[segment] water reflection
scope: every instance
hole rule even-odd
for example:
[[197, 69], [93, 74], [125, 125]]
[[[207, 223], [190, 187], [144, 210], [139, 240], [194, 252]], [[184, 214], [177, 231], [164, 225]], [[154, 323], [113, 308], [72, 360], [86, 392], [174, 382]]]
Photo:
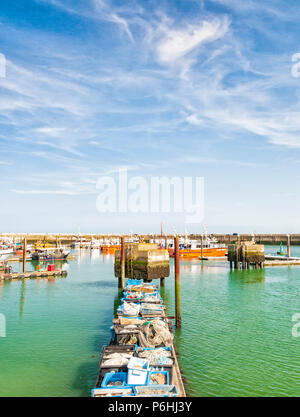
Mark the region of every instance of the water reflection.
[[114, 309], [114, 316], [115, 318], [117, 314], [117, 310], [120, 304], [121, 304], [122, 290], [120, 289], [118, 289], [118, 291], [115, 297], [114, 298], [113, 311]]
[[265, 281], [265, 276], [266, 272], [265, 269], [253, 270], [255, 269], [251, 269], [249, 270], [232, 270], [228, 272], [228, 277], [230, 281], [238, 283], [252, 284], [256, 283], [260, 283]]
[[198, 276], [203, 273], [208, 274], [220, 274], [221, 270], [227, 269], [228, 267], [227, 263], [222, 261], [202, 261], [198, 260], [198, 261], [181, 262], [181, 266], [180, 267], [182, 274], [186, 274]]
[[91, 250], [90, 253], [90, 258], [92, 263], [97, 263], [101, 256], [100, 250]]
[[20, 305], [19, 314], [20, 320], [21, 322], [24, 314], [25, 301], [26, 291], [26, 281], [27, 280], [23, 279], [21, 284], [20, 295]]

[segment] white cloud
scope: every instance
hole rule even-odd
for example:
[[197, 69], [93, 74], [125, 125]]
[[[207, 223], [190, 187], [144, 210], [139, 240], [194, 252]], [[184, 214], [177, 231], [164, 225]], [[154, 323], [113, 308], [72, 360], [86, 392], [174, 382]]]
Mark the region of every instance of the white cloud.
[[111, 21], [116, 23], [121, 26], [126, 33], [132, 42], [134, 40], [133, 37], [133, 36], [129, 28], [129, 26], [127, 22], [124, 18], [122, 18], [115, 13], [111, 13], [109, 16]]
[[9, 166], [15, 164], [13, 162], [9, 161], [0, 160], [0, 165], [2, 165]]
[[211, 21], [203, 21], [198, 25], [189, 25], [183, 29], [170, 29], [166, 28], [164, 29], [165, 35], [161, 41], [157, 44], [157, 53], [160, 61], [168, 64], [178, 60], [197, 47], [205, 43], [214, 41], [224, 36], [228, 30], [229, 22], [227, 18], [222, 19], [215, 19]]
[[96, 8], [96, 9], [99, 13], [100, 18], [101, 18], [110, 22], [115, 23], [121, 27], [122, 31], [124, 31], [133, 43], [133, 41], [134, 41], [132, 33], [130, 30], [129, 25], [126, 19], [118, 14], [117, 13], [112, 6], [108, 4], [102, 0], [94, 0], [94, 4]]
[[194, 125], [199, 126], [203, 125], [204, 122], [202, 118], [201, 120], [196, 114], [192, 114], [187, 117], [186, 116], [186, 121], [191, 124]]
[[59, 127], [42, 127], [36, 129], [36, 132], [39, 133], [49, 136], [53, 137], [57, 137], [61, 136], [61, 134], [67, 129], [63, 127], [57, 128]]

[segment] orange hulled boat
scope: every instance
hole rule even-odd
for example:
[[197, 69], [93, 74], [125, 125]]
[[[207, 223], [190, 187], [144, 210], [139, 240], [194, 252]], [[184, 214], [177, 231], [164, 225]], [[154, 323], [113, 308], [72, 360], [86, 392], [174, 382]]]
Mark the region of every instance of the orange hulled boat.
[[[213, 258], [224, 257], [226, 254], [228, 248], [223, 244], [218, 243], [216, 239], [212, 237], [209, 237], [207, 234], [203, 236], [202, 244], [201, 240], [182, 238], [180, 238], [179, 242], [180, 252], [179, 250], [180, 257], [187, 258], [209, 258], [209, 257]], [[174, 243], [168, 244], [168, 248], [170, 256], [174, 256]]]
[[119, 250], [120, 249], [120, 245], [108, 244], [106, 244], [102, 246], [101, 249], [102, 250], [104, 254], [114, 254], [116, 250]]

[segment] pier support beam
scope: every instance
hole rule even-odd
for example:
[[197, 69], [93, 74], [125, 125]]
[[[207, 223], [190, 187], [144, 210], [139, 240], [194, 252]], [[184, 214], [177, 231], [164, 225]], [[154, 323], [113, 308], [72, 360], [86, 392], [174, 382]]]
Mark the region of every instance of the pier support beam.
[[161, 287], [165, 287], [165, 278], [163, 277], [161, 278], [160, 279], [160, 285]]
[[176, 320], [176, 326], [177, 328], [181, 328], [181, 314], [180, 293], [180, 265], [179, 244], [179, 239], [177, 235], [174, 239], [175, 260], [175, 300]]
[[243, 246], [241, 247], [242, 255], [242, 269], [246, 269], [246, 260], [245, 247]]
[[27, 272], [26, 271], [26, 260], [27, 244], [27, 240], [28, 239], [24, 238], [23, 245], [23, 273]]
[[240, 262], [239, 255], [240, 247], [237, 243], [236, 248], [235, 259], [234, 264], [234, 268], [236, 269], [240, 269]]

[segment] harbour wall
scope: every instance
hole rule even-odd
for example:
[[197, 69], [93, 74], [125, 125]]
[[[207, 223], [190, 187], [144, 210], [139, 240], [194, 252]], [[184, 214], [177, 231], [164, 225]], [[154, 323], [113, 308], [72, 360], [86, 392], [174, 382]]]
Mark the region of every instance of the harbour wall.
[[[254, 234], [209, 234], [216, 238], [218, 242], [228, 244], [246, 241], [250, 241], [254, 237], [256, 243], [261, 244], [268, 244], [275, 245], [280, 243], [285, 244], [287, 240], [287, 234], [258, 234], [252, 235]], [[78, 234], [59, 234], [55, 233], [51, 234], [25, 234], [4, 233], [0, 234], [0, 240], [3, 236], [14, 238], [16, 241], [20, 241], [26, 237], [28, 243], [34, 243], [39, 241], [43, 241], [55, 244], [58, 238], [60, 244], [68, 244], [75, 243], [79, 238]], [[83, 234], [79, 237], [89, 240], [112, 239], [122, 236], [118, 234]], [[161, 235], [159, 234], [139, 234], [138, 236], [141, 240], [148, 241], [151, 239], [160, 239]], [[298, 234], [289, 234], [291, 245], [300, 245], [300, 233]], [[200, 239], [202, 234], [189, 234], [187, 238], [196, 239]], [[163, 240], [167, 236], [168, 239], [172, 239], [175, 235], [163, 235]], [[131, 237], [131, 235], [124, 235], [126, 239]], [[184, 237], [184, 234], [178, 234], [179, 237]]]

